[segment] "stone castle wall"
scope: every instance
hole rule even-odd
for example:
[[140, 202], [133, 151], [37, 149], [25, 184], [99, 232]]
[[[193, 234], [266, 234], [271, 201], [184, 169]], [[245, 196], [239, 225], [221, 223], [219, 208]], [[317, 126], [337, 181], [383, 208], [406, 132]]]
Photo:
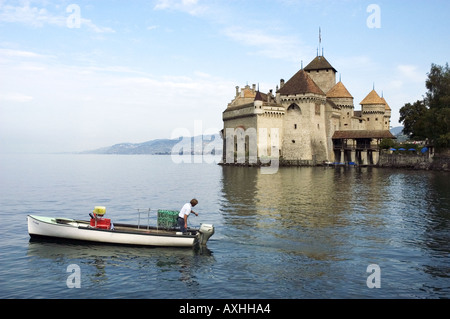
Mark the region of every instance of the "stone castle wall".
[[446, 171], [450, 171], [450, 157], [437, 155], [430, 158], [427, 154], [425, 155], [413, 155], [391, 154], [381, 154], [377, 167], [396, 168], [414, 169], [421, 170], [431, 170]]

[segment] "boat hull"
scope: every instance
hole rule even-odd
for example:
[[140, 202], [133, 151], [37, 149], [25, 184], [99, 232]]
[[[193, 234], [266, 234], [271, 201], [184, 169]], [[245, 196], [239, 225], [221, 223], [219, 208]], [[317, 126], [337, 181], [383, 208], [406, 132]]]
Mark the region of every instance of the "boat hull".
[[109, 230], [93, 228], [89, 226], [89, 222], [79, 221], [68, 219], [60, 219], [30, 215], [27, 216], [28, 224], [28, 232], [31, 237], [37, 237], [58, 238], [68, 240], [124, 245], [151, 246], [180, 247], [194, 247], [198, 242], [199, 234], [193, 235], [186, 235], [172, 231], [163, 231], [129, 230]]

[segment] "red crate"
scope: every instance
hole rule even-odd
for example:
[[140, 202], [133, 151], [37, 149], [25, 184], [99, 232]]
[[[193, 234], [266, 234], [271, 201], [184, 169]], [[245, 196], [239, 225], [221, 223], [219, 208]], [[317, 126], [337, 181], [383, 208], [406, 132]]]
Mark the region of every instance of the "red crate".
[[97, 217], [97, 220], [93, 218], [90, 219], [90, 226], [101, 229], [110, 229], [111, 225], [111, 220], [106, 218], [101, 218]]

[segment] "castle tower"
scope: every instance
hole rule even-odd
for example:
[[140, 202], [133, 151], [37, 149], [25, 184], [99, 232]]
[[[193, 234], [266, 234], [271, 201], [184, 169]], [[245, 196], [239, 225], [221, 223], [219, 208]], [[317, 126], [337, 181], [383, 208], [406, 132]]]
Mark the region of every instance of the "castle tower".
[[323, 55], [322, 56], [318, 56], [311, 61], [304, 69], [312, 79], [319, 87], [326, 94], [336, 83], [336, 72], [337, 72], [325, 58]]
[[384, 130], [385, 125], [384, 123], [384, 119], [386, 104], [382, 99], [376, 92], [374, 89], [360, 102], [361, 106], [361, 117], [366, 120], [366, 130]]
[[331, 100], [340, 110], [340, 124], [341, 122], [340, 129], [343, 130], [348, 130], [352, 129], [351, 126], [351, 119], [354, 115], [354, 109], [353, 96], [349, 92], [343, 83], [340, 81], [332, 87], [326, 94], [327, 98]]
[[389, 130], [390, 128], [391, 109], [387, 103], [383, 96], [380, 98], [384, 101], [385, 105], [384, 123], [383, 128], [385, 130]]
[[277, 95], [278, 101], [282, 104], [286, 111], [284, 118], [283, 127], [282, 155], [284, 159], [289, 160], [320, 161], [326, 160], [328, 152], [327, 147], [325, 129], [325, 108], [326, 98], [325, 94], [320, 88], [312, 79], [305, 70], [302, 69], [293, 76], [278, 90]]

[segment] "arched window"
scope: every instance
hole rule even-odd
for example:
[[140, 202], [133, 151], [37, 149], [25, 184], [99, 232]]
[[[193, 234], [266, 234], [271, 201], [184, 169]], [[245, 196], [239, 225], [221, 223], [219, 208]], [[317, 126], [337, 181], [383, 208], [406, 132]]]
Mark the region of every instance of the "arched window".
[[301, 109], [300, 108], [296, 103], [292, 103], [288, 108], [287, 110], [289, 111], [293, 110], [298, 111], [301, 113]]

